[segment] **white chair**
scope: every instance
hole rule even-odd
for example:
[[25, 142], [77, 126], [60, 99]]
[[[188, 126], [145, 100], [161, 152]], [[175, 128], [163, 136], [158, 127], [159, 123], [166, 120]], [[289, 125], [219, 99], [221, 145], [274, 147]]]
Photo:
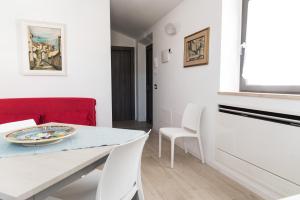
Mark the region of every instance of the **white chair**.
[[[202, 163], [205, 163], [204, 152], [203, 154], [203, 149], [200, 132], [200, 124], [202, 111], [202, 107], [199, 106], [195, 104], [194, 104], [189, 103], [185, 109], [182, 120], [181, 128], [160, 128], [159, 133], [159, 157], [160, 159], [161, 155], [162, 136], [168, 137], [171, 141], [171, 168], [175, 167], [174, 166], [174, 150], [175, 140], [178, 138], [196, 138], [198, 142], [201, 158]], [[188, 153], [187, 145], [185, 139], [184, 141], [185, 153]]]
[[142, 187], [140, 170], [142, 153], [144, 145], [149, 135], [149, 133], [132, 142], [115, 147], [109, 156], [105, 164], [103, 171], [95, 170], [86, 176], [65, 187], [52, 197], [47, 198], [47, 200], [86, 200], [131, 200], [137, 192], [138, 194], [139, 200], [144, 200], [144, 196]]
[[0, 124], [0, 134], [4, 134], [3, 133], [15, 130], [29, 127], [36, 126], [36, 124], [34, 120], [32, 119], [28, 120], [26, 120], [14, 122], [2, 124]]

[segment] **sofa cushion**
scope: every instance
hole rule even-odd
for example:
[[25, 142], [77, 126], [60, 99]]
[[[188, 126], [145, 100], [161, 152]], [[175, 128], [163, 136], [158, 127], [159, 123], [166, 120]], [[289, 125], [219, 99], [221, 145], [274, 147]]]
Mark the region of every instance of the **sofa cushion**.
[[92, 125], [91, 122], [91, 120], [89, 118], [89, 113], [85, 111], [69, 111], [67, 112], [61, 112], [49, 113], [45, 116], [44, 117], [44, 123], [54, 122], [71, 124], [86, 125]]
[[32, 119], [38, 124], [40, 121], [41, 115], [37, 114], [16, 114], [8, 113], [10, 114], [2, 113], [4, 114], [0, 114], [0, 124], [8, 123], [12, 122], [21, 121], [25, 120]]

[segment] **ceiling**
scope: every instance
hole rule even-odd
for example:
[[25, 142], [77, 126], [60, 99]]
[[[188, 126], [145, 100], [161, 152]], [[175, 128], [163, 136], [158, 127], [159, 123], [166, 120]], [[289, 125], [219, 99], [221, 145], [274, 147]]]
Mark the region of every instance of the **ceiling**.
[[120, 32], [129, 36], [137, 39], [149, 28], [156, 22], [165, 15], [178, 5], [178, 4], [184, 0], [111, 0], [111, 25], [113, 30]]

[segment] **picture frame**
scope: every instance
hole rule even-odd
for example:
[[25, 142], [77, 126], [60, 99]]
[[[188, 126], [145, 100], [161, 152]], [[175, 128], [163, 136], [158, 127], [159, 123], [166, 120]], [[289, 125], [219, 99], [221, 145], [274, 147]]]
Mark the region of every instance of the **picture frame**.
[[209, 62], [209, 45], [210, 29], [209, 27], [197, 32], [192, 34], [184, 38], [184, 68], [189, 67], [203, 65], [207, 65]]
[[24, 20], [19, 20], [19, 37], [20, 59], [21, 71], [23, 75], [36, 76], [67, 76], [67, 66], [65, 60], [65, 26], [64, 24], [45, 22], [34, 21]]

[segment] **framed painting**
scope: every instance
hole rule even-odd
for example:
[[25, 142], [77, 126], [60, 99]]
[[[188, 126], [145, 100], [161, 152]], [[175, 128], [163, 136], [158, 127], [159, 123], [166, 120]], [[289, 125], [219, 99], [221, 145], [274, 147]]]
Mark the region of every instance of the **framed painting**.
[[67, 69], [66, 71], [64, 40], [64, 25], [62, 24], [49, 23], [29, 21], [21, 21], [20, 28], [21, 28], [20, 32], [21, 54], [21, 63], [22, 71], [24, 75], [66, 75]]
[[210, 28], [207, 28], [203, 30], [195, 33], [184, 38], [184, 67], [189, 67], [203, 65], [207, 65], [209, 61], [209, 36]]

